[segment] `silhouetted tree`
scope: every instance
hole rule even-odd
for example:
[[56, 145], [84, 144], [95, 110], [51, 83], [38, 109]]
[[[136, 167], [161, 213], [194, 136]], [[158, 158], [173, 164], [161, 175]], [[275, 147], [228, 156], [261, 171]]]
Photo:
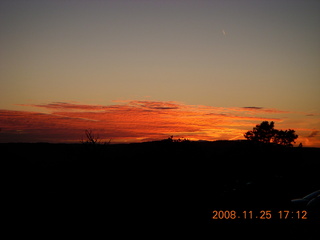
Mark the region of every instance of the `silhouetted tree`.
[[264, 121], [260, 124], [256, 125], [256, 127], [254, 127], [252, 131], [249, 131], [243, 136], [247, 139], [253, 141], [257, 141], [266, 143], [270, 143], [271, 141], [274, 137], [276, 133], [276, 131], [274, 128], [274, 122], [272, 121], [271, 120], [270, 125], [268, 121]]
[[295, 131], [290, 129], [285, 131], [281, 130], [274, 129], [274, 122], [272, 121], [271, 120], [270, 125], [268, 121], [264, 121], [260, 124], [256, 125], [256, 127], [254, 127], [252, 131], [249, 131], [244, 134], [244, 136], [247, 140], [266, 143], [274, 143], [286, 146], [293, 146], [292, 143], [295, 143], [295, 139], [299, 138], [297, 137], [299, 136], [295, 134]]
[[85, 130], [86, 140], [83, 140], [82, 138], [81, 142], [87, 144], [93, 144], [100, 143], [101, 140], [99, 135], [95, 135], [92, 130]]
[[295, 139], [299, 138], [298, 137], [298, 135], [296, 135], [294, 130], [289, 129], [284, 131], [282, 130], [276, 131], [276, 134], [274, 139], [274, 143], [275, 143], [286, 146], [293, 146], [292, 143], [295, 143]]

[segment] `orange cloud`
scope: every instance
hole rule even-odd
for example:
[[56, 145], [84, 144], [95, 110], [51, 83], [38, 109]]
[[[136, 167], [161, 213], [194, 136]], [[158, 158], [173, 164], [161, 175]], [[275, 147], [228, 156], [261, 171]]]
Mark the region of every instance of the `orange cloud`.
[[[85, 129], [92, 129], [97, 132], [100, 136], [106, 140], [112, 139], [112, 142], [135, 142], [164, 139], [171, 135], [188, 138], [194, 140], [243, 139], [243, 133], [262, 121], [271, 121], [280, 122], [283, 127], [285, 117], [279, 117], [279, 114], [285, 114], [290, 112], [273, 109], [268, 109], [259, 107], [226, 108], [196, 105], [187, 105], [182, 103], [171, 101], [144, 101], [133, 100], [129, 101], [115, 101], [115, 105], [90, 105], [61, 102], [57, 102], [39, 105], [26, 105], [20, 104], [20, 106], [30, 106], [44, 109], [50, 113], [3, 110], [0, 110], [0, 122], [2, 130], [0, 133], [0, 142], [37, 142], [41, 141], [50, 142], [79, 142], [83, 135]], [[318, 141], [318, 135], [313, 134], [311, 141]], [[286, 128], [291, 128], [295, 129], [293, 125]]]
[[243, 107], [238, 109], [243, 110], [255, 112], [259, 112], [272, 113], [289, 113], [289, 111], [285, 111], [276, 109], [268, 109], [261, 107]]

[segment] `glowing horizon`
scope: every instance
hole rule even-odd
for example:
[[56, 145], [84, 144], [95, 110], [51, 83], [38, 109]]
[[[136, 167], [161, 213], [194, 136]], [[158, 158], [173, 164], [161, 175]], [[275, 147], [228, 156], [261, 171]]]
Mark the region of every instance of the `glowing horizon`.
[[[172, 135], [176, 138], [184, 138], [195, 141], [200, 140], [212, 141], [217, 140], [229, 140], [244, 139], [244, 133], [263, 121], [274, 121], [276, 129], [294, 129], [299, 136], [297, 144], [301, 143], [306, 146], [320, 147], [320, 139], [319, 132], [315, 129], [307, 126], [319, 120], [319, 116], [310, 116], [306, 113], [298, 113], [276, 109], [272, 109], [260, 107], [239, 107], [227, 108], [198, 105], [189, 105], [173, 101], [127, 100], [125, 101], [115, 101], [115, 105], [93, 105], [62, 102], [56, 102], [45, 104], [17, 104], [20, 106], [41, 109], [40, 111], [30, 111], [0, 110], [0, 121], [1, 127], [0, 142], [30, 142], [75, 143], [80, 142], [86, 129], [91, 129], [105, 141], [110, 140], [114, 143], [142, 142], [165, 139]], [[293, 115], [305, 117], [295, 124], [291, 124], [289, 117]], [[309, 118], [309, 123], [304, 122]]]

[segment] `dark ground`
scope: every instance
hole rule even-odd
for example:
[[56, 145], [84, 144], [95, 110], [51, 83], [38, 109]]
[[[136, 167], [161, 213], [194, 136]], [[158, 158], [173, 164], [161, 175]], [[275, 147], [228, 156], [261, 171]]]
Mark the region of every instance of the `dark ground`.
[[[286, 219], [279, 220], [278, 211], [293, 209], [290, 199], [300, 198], [320, 188], [319, 172], [320, 166], [320, 148], [292, 148], [262, 144], [255, 144], [246, 141], [188, 142], [171, 142], [162, 141], [145, 143], [121, 145], [50, 144], [43, 143], [33, 144], [22, 143], [0, 144], [2, 156], [1, 164], [5, 175], [4, 184], [6, 190], [4, 196], [8, 203], [2, 204], [3, 210], [9, 212], [7, 220], [8, 227], [19, 229], [23, 226], [27, 226], [28, 231], [47, 228], [49, 233], [64, 229], [82, 232], [91, 227], [95, 228], [94, 232], [101, 230], [106, 234], [120, 226], [119, 236], [125, 232], [130, 232], [134, 236], [140, 236], [151, 232], [153, 236], [170, 236], [175, 233], [179, 236], [196, 232], [199, 236], [205, 234], [213, 239], [221, 233], [228, 239], [245, 235], [248, 238], [258, 239], [268, 236], [277, 239], [316, 239], [313, 227], [319, 223], [311, 217], [306, 220]], [[212, 219], [214, 210], [235, 210], [240, 219]], [[271, 219], [259, 219], [261, 211], [271, 211], [272, 215]], [[253, 219], [243, 219], [243, 210], [253, 211]]]

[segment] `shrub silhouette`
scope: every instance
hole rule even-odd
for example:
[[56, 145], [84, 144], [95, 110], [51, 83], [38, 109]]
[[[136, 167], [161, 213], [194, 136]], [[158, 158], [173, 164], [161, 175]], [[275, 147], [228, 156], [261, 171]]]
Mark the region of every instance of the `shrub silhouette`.
[[191, 141], [185, 138], [181, 139], [182, 138], [174, 139], [173, 140], [173, 136], [171, 136], [168, 138], [160, 141], [165, 142], [189, 142]]
[[274, 128], [274, 122], [272, 121], [271, 120], [270, 125], [268, 121], [264, 121], [260, 124], [256, 125], [256, 127], [254, 127], [252, 131], [249, 131], [244, 134], [244, 137], [248, 140], [258, 142], [269, 143], [273, 143], [282, 145], [287, 146], [293, 146], [292, 143], [295, 143], [295, 139], [297, 139], [299, 135], [296, 135], [294, 130], [291, 129], [283, 131], [284, 130], [278, 130]]
[[81, 142], [85, 144], [97, 144], [101, 142], [100, 136], [95, 134], [94, 134], [92, 130], [85, 130], [86, 140], [82, 139]]
[[99, 134], [96, 134], [92, 131], [94, 130], [88, 129], [90, 130], [85, 130], [85, 140], [82, 136], [82, 139], [79, 141], [83, 144], [94, 145], [101, 145], [99, 144], [107, 145], [111, 143], [111, 139], [110, 138], [108, 142], [102, 142], [102, 139]]

